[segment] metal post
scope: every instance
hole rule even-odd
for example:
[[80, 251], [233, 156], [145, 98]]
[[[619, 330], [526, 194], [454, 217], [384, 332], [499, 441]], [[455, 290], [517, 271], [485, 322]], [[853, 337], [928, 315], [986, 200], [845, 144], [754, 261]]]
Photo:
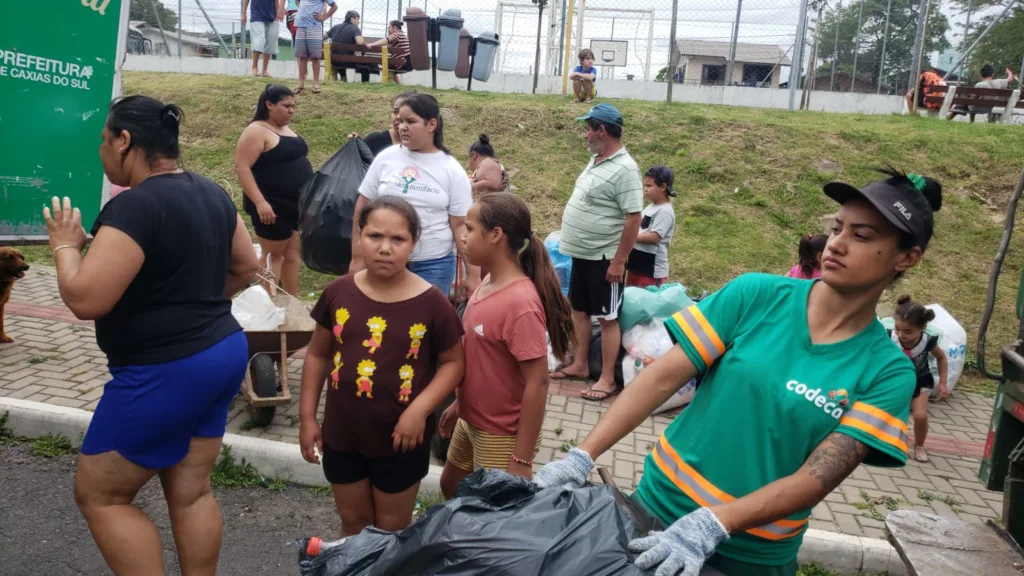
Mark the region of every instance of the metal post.
[[386, 36], [387, 34], [387, 22], [389, 21], [390, 15], [390, 0], [387, 0], [386, 3], [385, 17], [384, 21], [385, 31], [384, 35]]
[[586, 0], [580, 0], [579, 19], [577, 24], [576, 51], [578, 53], [582, 49], [584, 20], [586, 5]]
[[666, 81], [668, 82], [667, 91], [667, 102], [671, 104], [673, 95], [673, 88], [675, 81], [675, 76], [678, 63], [676, 57], [678, 53], [677, 40], [677, 26], [678, 0], [673, 0], [670, 29], [670, 50], [668, 70], [666, 76]]
[[397, 10], [397, 14], [396, 19], [401, 19], [403, 5], [403, 1], [402, 0], [398, 0]]
[[817, 17], [811, 58], [809, 68], [810, 81], [805, 81], [801, 109], [809, 109], [811, 95], [816, 83], [816, 76], [818, 52], [819, 47], [824, 5], [820, 5]]
[[1020, 75], [1018, 77], [1018, 89], [1024, 91], [1024, 57], [1022, 57], [1022, 62]]
[[737, 0], [737, 9], [728, 56], [725, 75], [726, 85], [730, 85], [732, 83], [738, 38], [739, 28], [742, 10], [742, 0]]
[[[567, 90], [568, 78], [570, 64], [572, 24], [574, 10], [574, 6], [570, 6], [568, 10], [568, 14], [565, 27], [565, 42], [564, 65], [562, 72], [562, 95], [566, 94]], [[573, 2], [573, 0], [566, 0], [569, 2]]]
[[860, 46], [860, 38], [863, 14], [864, 0], [861, 0], [859, 6], [858, 23], [855, 40], [855, 48], [853, 64], [851, 75], [851, 83], [850, 92], [855, 92], [857, 64]]
[[201, 0], [196, 0], [196, 3], [210, 27], [214, 34], [217, 38], [222, 48], [227, 52], [228, 50], [226, 44], [220, 34], [218, 33], [216, 28], [206, 11], [202, 4]]
[[[558, 54], [562, 54], [565, 47], [566, 33], [567, 28], [564, 25], [560, 27], [561, 28], [558, 47]], [[562, 9], [561, 22], [564, 24], [566, 21], [566, 12], [568, 6], [572, 0], [562, 0]], [[562, 61], [556, 55], [557, 67], [556, 76], [562, 76]]]
[[[614, 67], [609, 66], [605, 66], [602, 73], [604, 74], [606, 78], [610, 78], [614, 79]], [[611, 30], [610, 39], [615, 40], [615, 30], [616, 18], [614, 15], [612, 18], [612, 25]]]
[[[476, 38], [473, 38], [470, 43], [470, 72], [467, 83], [467, 92], [471, 91], [473, 76], [472, 71], [475, 65], [476, 49]], [[534, 94], [536, 93], [536, 77], [535, 75]]]
[[888, 38], [889, 32], [890, 19], [892, 0], [888, 0], [887, 5], [882, 48], [881, 52], [879, 72], [877, 84], [877, 89], [876, 93], [880, 94], [881, 88], [883, 81]]
[[[968, 3], [966, 11], [966, 18], [964, 28], [964, 33], [961, 45], [961, 53], [963, 53], [966, 47], [967, 37], [968, 39], [970, 25], [973, 9], [973, 0], [968, 0]], [[963, 74], [963, 64], [961, 64], [958, 74], [958, 77], [962, 78]]]
[[164, 43], [164, 48], [166, 51], [168, 56], [171, 56], [170, 50], [167, 44], [167, 38], [163, 28], [162, 23], [155, 5], [154, 0], [149, 0], [151, 10], [152, 10], [157, 23], [160, 30], [161, 37]]
[[842, 0], [839, 0], [836, 12], [836, 26], [834, 47], [832, 63], [830, 86], [829, 90], [830, 92], [834, 90], [835, 79], [837, 70], [837, 64], [839, 57], [838, 48], [838, 44], [840, 28], [840, 24], [842, 20]]
[[653, 80], [651, 75], [652, 61], [652, 56], [654, 29], [655, 12], [652, 8], [650, 15], [649, 32], [645, 68], [645, 83]]
[[[541, 42], [542, 26], [543, 12], [544, 8], [543, 4], [538, 3], [538, 10], [537, 33], [535, 53], [535, 58], [533, 74], [533, 79], [532, 94], [536, 94], [540, 73]], [[473, 60], [475, 60], [475, 51], [473, 51]], [[470, 69], [472, 71], [472, 62]], [[472, 79], [472, 72], [470, 76]]]
[[916, 114], [917, 106], [918, 89], [920, 85], [919, 79], [920, 77], [922, 64], [921, 60], [925, 35], [927, 12], [930, 6], [930, 0], [920, 0], [918, 19], [915, 39], [912, 56], [910, 84], [913, 98], [911, 102], [910, 109], [910, 114]]
[[803, 50], [805, 41], [807, 20], [807, 4], [808, 0], [801, 0], [796, 37], [794, 45], [794, 56], [792, 60], [789, 84], [789, 102], [788, 109], [791, 111], [795, 110], [797, 102], [796, 97], [797, 86], [802, 72], [803, 56]]
[[238, 39], [235, 32], [235, 22], [232, 22], [232, 49], [231, 58], [237, 58], [238, 56], [237, 47], [238, 49]]
[[178, 9], [177, 13], [178, 21], [176, 26], [177, 30], [178, 52], [178, 58], [181, 59], [182, 57], [182, 40], [181, 23], [180, 21], [182, 13], [182, 0], [178, 0]]
[[[1016, 0], [1008, 0], [1002, 12], [990, 22], [988, 26], [971, 45], [966, 52], [961, 55], [960, 59], [951, 69], [955, 69], [965, 62], [966, 59], [1003, 19], [1016, 2]], [[947, 72], [945, 79], [950, 73]]]

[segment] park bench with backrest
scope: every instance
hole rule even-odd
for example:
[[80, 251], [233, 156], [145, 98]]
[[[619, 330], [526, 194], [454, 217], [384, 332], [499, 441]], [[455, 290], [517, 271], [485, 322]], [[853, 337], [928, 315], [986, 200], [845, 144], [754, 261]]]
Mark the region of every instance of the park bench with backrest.
[[[370, 74], [381, 74], [382, 57], [387, 58], [387, 46], [370, 47], [362, 45], [332, 43], [330, 59], [331, 73], [332, 78], [342, 69], [353, 69], [360, 74], [363, 83], [368, 83]], [[388, 69], [388, 76], [402, 74], [406, 70]], [[367, 44], [377, 41], [377, 38], [365, 37]]]
[[964, 87], [950, 86], [931, 86], [924, 100], [928, 104], [941, 104], [938, 115], [946, 118], [954, 106], [972, 106], [985, 109], [991, 109], [990, 115], [1002, 111], [1001, 118], [1002, 123], [1007, 124], [1011, 123], [1013, 115], [1024, 113], [1024, 100], [1020, 99], [1021, 94], [1020, 90]]

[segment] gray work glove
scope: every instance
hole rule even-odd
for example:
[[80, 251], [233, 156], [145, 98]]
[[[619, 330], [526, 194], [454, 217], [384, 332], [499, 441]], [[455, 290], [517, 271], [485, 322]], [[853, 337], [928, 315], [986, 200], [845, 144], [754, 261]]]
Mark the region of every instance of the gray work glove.
[[574, 488], [579, 488], [586, 484], [590, 473], [594, 466], [594, 462], [590, 455], [578, 448], [572, 448], [563, 459], [548, 463], [538, 470], [534, 478], [534, 483], [541, 488], [568, 486]]
[[629, 542], [628, 548], [631, 552], [641, 554], [634, 563], [640, 570], [648, 570], [658, 566], [655, 576], [698, 576], [706, 560], [712, 556], [718, 545], [727, 540], [729, 536], [725, 528], [709, 508], [701, 508], [675, 521], [665, 532], [652, 531], [648, 537]]

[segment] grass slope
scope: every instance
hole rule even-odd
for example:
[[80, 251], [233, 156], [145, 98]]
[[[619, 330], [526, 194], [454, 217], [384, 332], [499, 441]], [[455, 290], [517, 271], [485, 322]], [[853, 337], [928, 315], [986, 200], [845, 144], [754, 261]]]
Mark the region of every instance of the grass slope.
[[[819, 219], [836, 208], [821, 192], [821, 185], [838, 176], [821, 170], [826, 160], [840, 165], [840, 178], [860, 185], [876, 177], [872, 169], [887, 164], [936, 177], [945, 184], [945, 205], [937, 219], [937, 235], [925, 261], [885, 297], [891, 302], [904, 291], [923, 301], [943, 303], [967, 328], [972, 352], [990, 266], [1001, 235], [1002, 212], [1024, 161], [1024, 131], [1018, 126], [955, 123], [923, 118], [802, 113], [717, 106], [654, 103], [624, 100], [615, 102], [626, 118], [625, 142], [642, 169], [659, 162], [675, 170], [679, 197], [676, 201], [677, 229], [670, 256], [671, 276], [695, 293], [714, 289], [746, 270], [784, 273], [795, 261], [798, 235], [819, 229]], [[542, 235], [557, 229], [575, 179], [589, 159], [576, 118], [587, 110], [560, 97], [454, 92], [437, 93], [445, 113], [445, 141], [460, 160], [478, 133], [490, 134], [517, 191], [533, 209], [535, 230]], [[242, 193], [232, 170], [235, 141], [251, 115], [264, 82], [250, 78], [130, 73], [125, 75], [125, 93], [143, 93], [181, 105], [185, 112], [183, 166], [217, 180], [240, 203]], [[399, 87], [329, 83], [322, 94], [300, 96], [294, 129], [308, 141], [313, 165], [318, 166], [344, 144], [347, 133], [378, 131], [388, 124], [390, 99]], [[998, 368], [998, 348], [1015, 338], [1017, 324], [1013, 310], [1022, 242], [1018, 233], [1005, 268], [990, 343], [989, 366]], [[303, 270], [302, 297], [314, 298], [331, 278]], [[975, 379], [965, 385], [986, 386]]]

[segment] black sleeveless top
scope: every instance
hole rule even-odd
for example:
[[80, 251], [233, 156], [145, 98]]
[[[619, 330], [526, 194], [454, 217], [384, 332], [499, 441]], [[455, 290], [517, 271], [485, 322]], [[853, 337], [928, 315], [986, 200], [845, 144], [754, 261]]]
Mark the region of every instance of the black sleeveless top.
[[[277, 146], [262, 153], [251, 168], [257, 186], [269, 204], [277, 211], [281, 209], [297, 213], [300, 188], [313, 176], [313, 169], [307, 157], [309, 147], [301, 137], [279, 135], [280, 140]], [[248, 197], [244, 197], [245, 206], [248, 211], [252, 203]]]

